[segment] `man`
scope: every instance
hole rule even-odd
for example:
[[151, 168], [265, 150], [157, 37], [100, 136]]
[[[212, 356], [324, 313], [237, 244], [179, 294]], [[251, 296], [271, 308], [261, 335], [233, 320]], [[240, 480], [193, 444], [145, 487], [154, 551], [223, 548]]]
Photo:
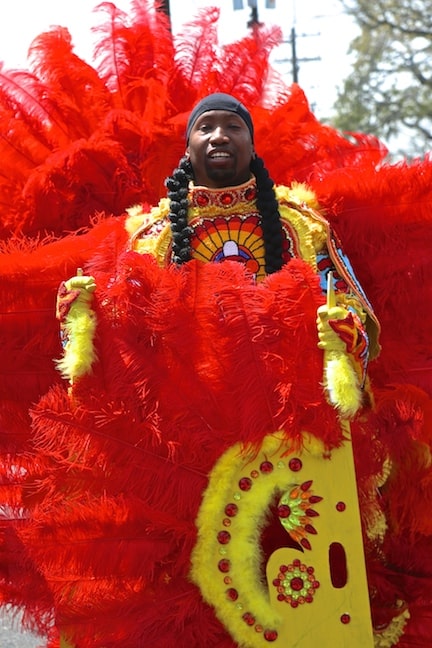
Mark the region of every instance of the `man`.
[[[71, 388], [51, 390], [35, 407], [33, 480], [50, 485], [27, 515], [33, 522], [25, 543], [38, 549], [35, 563], [46, 580], [65, 647], [150, 645], [155, 648], [254, 645], [261, 635], [269, 643], [288, 631], [278, 627], [262, 593], [263, 567], [280, 550], [308, 552], [328, 562], [334, 518], [352, 520], [340, 534], [355, 551], [345, 550], [349, 569], [362, 555], [360, 522], [350, 518], [357, 510], [356, 487], [345, 420], [368, 404], [367, 361], [378, 351], [377, 327], [372, 311], [308, 187], [275, 187], [261, 158], [255, 152], [253, 121], [249, 112], [235, 97], [218, 93], [205, 98], [192, 110], [187, 126], [185, 155], [167, 182], [168, 196], [149, 212], [140, 205], [130, 208], [124, 222], [127, 239], [107, 235], [85, 269], [60, 287], [57, 310], [64, 341], [64, 354], [58, 365]], [[42, 542], [47, 523], [53, 535], [61, 537], [56, 554]], [[332, 474], [319, 477], [309, 460], [316, 461]], [[365, 600], [365, 587], [349, 596], [351, 601]], [[293, 611], [291, 585], [282, 593]], [[289, 567], [309, 569], [295, 558]], [[318, 590], [318, 579], [312, 578], [312, 591]], [[342, 624], [336, 617], [334, 636]], [[338, 496], [340, 511], [331, 502]], [[363, 576], [364, 567], [352, 571]]]
[[[318, 312], [319, 347], [324, 350], [348, 353], [351, 361], [344, 366], [348, 375], [343, 386], [344, 396], [335, 393], [336, 387], [328, 385], [328, 375], [325, 380], [330, 397], [345, 417], [353, 415], [361, 405], [367, 378], [367, 363], [378, 354], [378, 325], [370, 305], [355, 277], [351, 267], [323, 216], [319, 214], [317, 202], [312, 192], [304, 185], [275, 188], [262, 159], [255, 152], [253, 119], [244, 105], [234, 97], [223, 93], [215, 93], [204, 98], [192, 109], [187, 125], [185, 155], [171, 177], [167, 179], [168, 199], [162, 199], [158, 207], [144, 215], [140, 206], [129, 210], [130, 217], [126, 222], [132, 249], [142, 254], [153, 254], [161, 266], [173, 263], [180, 265], [192, 259], [205, 262], [238, 261], [258, 280], [279, 270], [294, 257], [307, 262], [319, 276], [322, 292], [326, 292], [329, 286], [328, 277], [334, 276], [331, 287], [336, 289], [336, 301], [330, 310], [323, 305]], [[86, 286], [87, 278], [79, 277], [68, 281], [68, 288]], [[73, 378], [74, 368], [67, 368], [67, 360], [61, 359], [60, 369], [66, 377]], [[63, 326], [66, 339], [71, 339], [70, 324]], [[87, 285], [88, 292], [95, 290], [91, 278]], [[88, 366], [77, 371], [87, 371]]]

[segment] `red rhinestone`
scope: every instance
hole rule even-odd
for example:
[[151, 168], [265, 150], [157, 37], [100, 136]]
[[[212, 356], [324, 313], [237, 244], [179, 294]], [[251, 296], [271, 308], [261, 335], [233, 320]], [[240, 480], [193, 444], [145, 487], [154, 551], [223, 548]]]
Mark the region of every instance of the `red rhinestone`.
[[294, 599], [290, 601], [290, 603], [291, 607], [295, 608], [298, 607], [298, 601]]
[[220, 531], [217, 536], [217, 539], [220, 544], [227, 544], [230, 542], [231, 538], [231, 536], [229, 532], [227, 531]]
[[320, 582], [315, 580], [316, 581], [313, 581], [312, 585], [314, 589], [318, 589], [320, 586]]
[[319, 513], [313, 509], [309, 509], [311, 508], [307, 509], [306, 508], [305, 514], [306, 516], [311, 517], [315, 517], [319, 516]]
[[314, 572], [314, 568], [313, 566], [309, 566], [308, 568], [307, 566], [307, 573], [309, 574], [313, 574]]
[[238, 598], [238, 594], [237, 590], [233, 588], [229, 588], [226, 592], [227, 598], [232, 601], [236, 601]]
[[302, 562], [298, 559], [294, 559], [292, 564], [293, 564], [294, 567], [300, 567], [301, 563]]
[[260, 468], [261, 472], [267, 474], [272, 472], [273, 470], [273, 464], [269, 461], [265, 461], [261, 463]]
[[251, 479], [247, 477], [244, 477], [239, 480], [239, 488], [244, 491], [248, 491], [251, 489], [252, 485], [252, 481]]
[[206, 206], [209, 202], [209, 197], [206, 195], [202, 194], [198, 194], [196, 198], [196, 202], [197, 202], [199, 206]]
[[246, 189], [245, 194], [245, 196], [246, 200], [253, 200], [256, 196], [256, 191], [255, 187], [249, 187], [249, 189]]
[[323, 498], [321, 496], [315, 495], [311, 495], [309, 498], [309, 502], [312, 504], [318, 503], [322, 501]]
[[339, 501], [336, 505], [336, 507], [337, 511], [341, 512], [345, 511], [346, 507], [346, 506], [345, 502], [341, 501]]
[[233, 201], [233, 197], [231, 194], [227, 193], [226, 193], [221, 196], [221, 201], [223, 205], [230, 205]]
[[229, 572], [230, 568], [231, 565], [229, 560], [227, 559], [221, 559], [218, 564], [218, 568], [222, 573], [226, 573]]
[[288, 566], [284, 565], [281, 565], [279, 569], [282, 574], [286, 573], [288, 570]]
[[297, 472], [301, 470], [302, 468], [302, 461], [298, 458], [294, 458], [289, 461], [289, 467], [293, 472]]
[[305, 527], [304, 527], [307, 532], [313, 535], [316, 535], [317, 533], [316, 529], [310, 524], [306, 524]]
[[277, 510], [279, 518], [287, 518], [291, 514], [291, 510], [289, 506], [284, 504], [279, 506], [278, 506]]
[[340, 619], [343, 624], [346, 624], [350, 623], [351, 619], [350, 615], [348, 614], [343, 614]]
[[284, 601], [285, 599], [285, 595], [283, 593], [279, 593], [281, 594], [278, 594], [277, 599], [279, 601]]
[[305, 491], [309, 490], [313, 482], [313, 480], [308, 480], [310, 481], [303, 482], [300, 487], [301, 487], [302, 490]]
[[255, 621], [255, 619], [251, 613], [249, 612], [245, 612], [242, 617], [246, 624], [250, 626], [254, 625]]
[[313, 601], [313, 596], [311, 594], [307, 594], [305, 598], [305, 602], [308, 603], [312, 603]]
[[277, 631], [273, 630], [265, 630], [264, 635], [265, 640], [271, 642], [275, 641], [278, 637], [278, 635]]
[[302, 590], [304, 585], [303, 581], [300, 577], [296, 577], [292, 579], [290, 583], [291, 588], [295, 591], [299, 591]]
[[225, 510], [225, 514], [230, 517], [233, 517], [237, 515], [238, 511], [238, 506], [234, 503], [230, 503], [226, 505]]
[[311, 544], [307, 538], [302, 538], [300, 541], [300, 543], [305, 549], [310, 550], [312, 549]]

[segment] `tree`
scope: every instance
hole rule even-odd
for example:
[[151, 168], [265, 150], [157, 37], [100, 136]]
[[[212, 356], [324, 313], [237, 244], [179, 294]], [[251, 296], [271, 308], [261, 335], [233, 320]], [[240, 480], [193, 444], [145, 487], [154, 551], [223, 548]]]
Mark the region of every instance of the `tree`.
[[422, 154], [432, 149], [432, 73], [430, 62], [432, 55], [432, 0], [374, 0], [341, 0], [345, 9], [359, 25], [361, 34], [351, 43], [350, 52], [354, 57], [353, 72], [344, 82], [335, 105], [337, 116], [334, 122], [337, 127], [344, 130], [372, 133], [382, 138], [388, 145], [392, 142], [407, 155]]

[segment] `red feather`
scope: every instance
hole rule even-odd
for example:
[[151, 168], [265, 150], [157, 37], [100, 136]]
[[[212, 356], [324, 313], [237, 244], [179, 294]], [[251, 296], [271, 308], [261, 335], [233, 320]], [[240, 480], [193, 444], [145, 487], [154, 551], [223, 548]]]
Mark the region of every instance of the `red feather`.
[[[316, 347], [315, 311], [322, 298], [311, 269], [294, 262], [256, 287], [238, 265], [159, 269], [153, 260], [128, 252], [123, 216], [125, 208], [135, 202], [155, 203], [165, 190], [163, 183], [182, 153], [186, 117], [194, 101], [213, 89], [232, 92], [251, 106], [258, 149], [276, 182], [309, 181], [325, 208], [382, 323], [382, 355], [370, 368], [377, 409], [354, 422], [353, 436], [374, 622], [385, 625], [394, 616], [396, 599], [405, 599], [412, 617], [398, 646], [429, 645], [432, 635], [430, 584], [431, 524], [428, 515], [432, 495], [430, 471], [431, 361], [431, 159], [393, 165], [386, 163], [386, 149], [376, 138], [363, 134], [344, 134], [317, 122], [300, 87], [284, 85], [268, 64], [268, 56], [280, 37], [277, 29], [258, 28], [239, 43], [221, 47], [217, 39], [218, 9], [206, 9], [173, 42], [165, 18], [152, 2], [134, 1], [129, 16], [108, 2], [99, 7], [108, 19], [100, 28], [95, 69], [74, 56], [68, 31], [58, 28], [36, 39], [31, 49], [31, 72], [3, 71], [0, 77], [0, 124], [2, 237], [14, 232], [35, 235], [32, 242], [16, 238], [0, 254], [3, 365], [0, 383], [1, 496], [5, 504], [1, 521], [0, 571], [2, 600], [26, 609], [26, 622], [46, 632], [54, 618], [81, 648], [148, 645], [159, 648], [175, 645], [233, 647], [233, 643], [188, 579], [190, 554], [195, 538], [194, 522], [209, 472], [223, 451], [237, 441], [255, 446], [268, 431], [282, 426], [293, 439], [306, 427], [332, 447], [341, 442], [334, 414], [320, 392], [322, 359]], [[81, 381], [72, 403], [51, 362], [60, 351], [53, 311], [58, 282], [74, 274], [78, 266], [96, 275], [99, 362], [93, 375]], [[367, 535], [378, 509], [385, 511], [389, 527], [384, 540]], [[392, 471], [375, 498], [376, 478], [388, 461]], [[44, 238], [46, 229], [63, 238]]]

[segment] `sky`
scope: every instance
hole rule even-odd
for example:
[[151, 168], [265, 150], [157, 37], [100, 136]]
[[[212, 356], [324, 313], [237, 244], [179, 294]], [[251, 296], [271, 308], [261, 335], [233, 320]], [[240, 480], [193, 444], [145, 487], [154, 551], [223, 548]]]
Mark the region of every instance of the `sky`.
[[[350, 71], [350, 60], [347, 53], [350, 43], [357, 33], [356, 28], [351, 19], [344, 14], [339, 0], [275, 0], [275, 9], [266, 9], [267, 0], [257, 0], [259, 21], [269, 24], [278, 24], [282, 29], [285, 43], [275, 50], [272, 56], [273, 63], [289, 84], [292, 80], [291, 49], [290, 37], [293, 28], [296, 34], [296, 47], [299, 64], [298, 80], [318, 118], [323, 119], [330, 117], [337, 94], [337, 88]], [[0, 0], [0, 60], [6, 68], [27, 67], [27, 50], [33, 38], [53, 25], [60, 25], [68, 28], [71, 34], [75, 53], [88, 61], [92, 62], [93, 38], [91, 27], [101, 20], [93, 11], [99, 0]], [[235, 0], [245, 8], [233, 12], [233, 0], [170, 0], [172, 23], [174, 34], [204, 6], [218, 6], [221, 10], [219, 37], [222, 42], [233, 42], [247, 33], [246, 24], [250, 15], [248, 0]], [[115, 4], [121, 9], [126, 10], [130, 7], [130, 0], [115, 0]]]

